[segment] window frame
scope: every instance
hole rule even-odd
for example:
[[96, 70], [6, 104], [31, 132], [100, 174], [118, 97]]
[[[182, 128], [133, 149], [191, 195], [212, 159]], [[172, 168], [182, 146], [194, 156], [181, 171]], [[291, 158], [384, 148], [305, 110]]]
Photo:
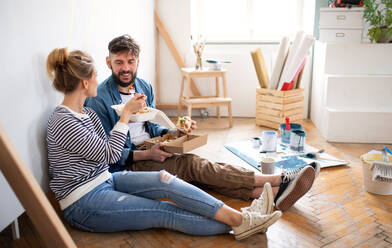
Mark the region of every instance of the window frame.
[[[246, 7], [248, 23], [247, 27], [248, 31], [247, 37], [239, 39], [212, 39], [206, 36], [206, 44], [246, 44], [244, 45], [253, 44], [278, 44], [283, 36], [288, 36], [292, 39], [294, 39], [296, 31], [303, 30], [307, 33], [313, 34], [314, 18], [314, 11], [310, 14], [305, 15], [305, 5], [308, 4], [315, 11], [315, 0], [290, 0], [297, 2], [296, 19], [296, 24], [299, 28], [297, 30], [293, 30], [290, 34], [283, 34], [279, 37], [273, 38], [274, 37], [269, 37], [265, 39], [254, 37], [255, 29], [254, 27], [255, 25], [253, 14], [253, 7], [255, 0], [237, 0], [239, 1], [246, 2]], [[202, 31], [204, 30], [202, 19], [203, 14], [202, 11], [206, 2], [207, 3], [214, 0], [192, 0], [191, 7], [191, 30], [194, 37], [198, 37], [201, 34], [206, 33]], [[308, 21], [311, 19], [313, 23], [309, 27], [305, 26], [306, 21]]]

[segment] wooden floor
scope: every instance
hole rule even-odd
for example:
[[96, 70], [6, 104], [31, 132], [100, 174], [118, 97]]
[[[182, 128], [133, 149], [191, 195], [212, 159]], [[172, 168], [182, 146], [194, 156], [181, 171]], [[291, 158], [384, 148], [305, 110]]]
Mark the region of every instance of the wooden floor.
[[[66, 226], [78, 247], [215, 247], [340, 247], [392, 247], [392, 196], [380, 196], [365, 192], [362, 187], [362, 174], [359, 156], [373, 149], [381, 149], [383, 144], [356, 144], [328, 143], [310, 121], [303, 121], [307, 133], [306, 143], [321, 149], [341, 159], [351, 161], [349, 166], [322, 169], [313, 189], [293, 206], [289, 211], [285, 212], [280, 220], [268, 229], [268, 233], [255, 235], [243, 241], [235, 241], [231, 235], [222, 235], [206, 237], [192, 236], [173, 231], [158, 229], [143, 231], [132, 231], [108, 234], [99, 234], [83, 232]], [[228, 128], [228, 120], [224, 118], [217, 120], [213, 118], [203, 119], [198, 119], [199, 131], [208, 133], [208, 144], [193, 152], [214, 161], [228, 162], [243, 166], [251, 167], [225, 149], [222, 145], [228, 142], [249, 139], [256, 136], [260, 136], [261, 132], [268, 129], [255, 126], [253, 118], [234, 118], [234, 128]], [[33, 228], [27, 217], [23, 216], [21, 221], [22, 239], [15, 241], [10, 240], [10, 232], [7, 228], [0, 236], [0, 247], [39, 247], [42, 243]], [[229, 198], [210, 192], [230, 206], [238, 209], [251, 203]]]

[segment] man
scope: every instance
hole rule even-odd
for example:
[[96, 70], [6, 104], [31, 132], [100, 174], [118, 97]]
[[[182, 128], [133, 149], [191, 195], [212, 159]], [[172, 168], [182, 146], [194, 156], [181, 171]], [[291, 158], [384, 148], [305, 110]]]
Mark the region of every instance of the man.
[[[314, 167], [308, 166], [293, 173], [284, 173], [280, 175], [263, 175], [241, 167], [220, 163], [213, 163], [194, 154], [170, 154], [160, 149], [161, 144], [157, 144], [147, 150], [139, 150], [138, 146], [142, 145], [144, 141], [149, 138], [163, 135], [169, 132], [175, 132], [159, 125], [148, 122], [142, 123], [129, 123], [129, 132], [120, 161], [115, 164], [111, 165], [110, 172], [128, 169], [135, 171], [150, 171], [165, 170], [188, 182], [192, 182], [204, 185], [222, 194], [232, 197], [240, 198], [247, 200], [260, 197], [264, 185], [267, 181], [272, 185], [276, 203], [283, 202], [281, 207], [278, 203], [276, 208], [285, 210], [306, 193], [312, 186], [315, 176]], [[106, 59], [107, 67], [112, 70], [112, 75], [99, 85], [97, 97], [87, 99], [85, 105], [95, 110], [101, 120], [106, 133], [109, 134], [119, 117], [111, 107], [113, 105], [124, 103], [131, 99], [135, 93], [143, 93], [147, 96], [146, 105], [155, 109], [153, 89], [151, 85], [145, 81], [137, 77], [137, 70], [139, 63], [139, 55], [140, 49], [137, 43], [128, 35], [123, 35], [112, 40], [108, 45], [109, 55]], [[196, 127], [194, 121], [192, 128]]]

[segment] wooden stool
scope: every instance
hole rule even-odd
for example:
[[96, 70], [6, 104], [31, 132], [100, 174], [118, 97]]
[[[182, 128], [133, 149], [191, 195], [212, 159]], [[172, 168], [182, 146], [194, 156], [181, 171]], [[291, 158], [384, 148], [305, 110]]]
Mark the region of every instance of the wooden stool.
[[[228, 110], [229, 120], [229, 124], [232, 128], [232, 112], [231, 105], [232, 99], [227, 97], [226, 78], [226, 70], [207, 70], [197, 71], [193, 68], [181, 68], [182, 78], [179, 100], [178, 107], [178, 116], [180, 116], [182, 111], [182, 105], [187, 107], [188, 116], [191, 117], [192, 107], [196, 107], [200, 108], [207, 107], [216, 106], [217, 116], [220, 120], [220, 106], [227, 106]], [[191, 78], [199, 78], [201, 77], [215, 77], [216, 90], [216, 94], [212, 96], [203, 96], [191, 97], [190, 94], [191, 90], [190, 86]], [[219, 78], [221, 78], [223, 89], [223, 97], [220, 97], [219, 84]], [[186, 92], [185, 98], [183, 95], [185, 86], [185, 81], [187, 81]]]

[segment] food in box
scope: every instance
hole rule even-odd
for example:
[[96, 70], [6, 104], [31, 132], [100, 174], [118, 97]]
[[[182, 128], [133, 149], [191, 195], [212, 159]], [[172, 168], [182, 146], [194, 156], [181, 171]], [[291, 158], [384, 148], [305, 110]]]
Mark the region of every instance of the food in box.
[[162, 147], [163, 150], [170, 153], [177, 153], [181, 154], [186, 153], [197, 148], [206, 144], [207, 142], [207, 134], [201, 135], [197, 135], [183, 134], [178, 136], [171, 134], [167, 134], [165, 135], [156, 137], [146, 140], [144, 143], [147, 149], [151, 148], [155, 144], [160, 142], [165, 144]]

